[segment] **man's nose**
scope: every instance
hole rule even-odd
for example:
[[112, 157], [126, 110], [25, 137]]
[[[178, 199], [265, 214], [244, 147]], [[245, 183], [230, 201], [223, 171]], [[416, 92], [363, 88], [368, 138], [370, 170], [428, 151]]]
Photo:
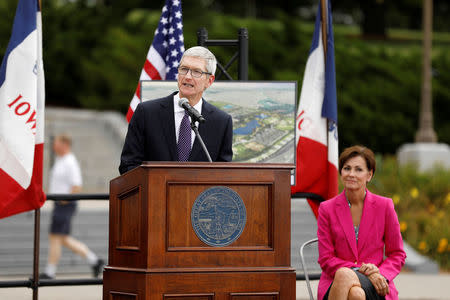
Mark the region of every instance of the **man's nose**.
[[191, 72], [193, 71], [189, 70], [186, 74], [185, 77], [190, 77], [192, 80], [193, 77]]

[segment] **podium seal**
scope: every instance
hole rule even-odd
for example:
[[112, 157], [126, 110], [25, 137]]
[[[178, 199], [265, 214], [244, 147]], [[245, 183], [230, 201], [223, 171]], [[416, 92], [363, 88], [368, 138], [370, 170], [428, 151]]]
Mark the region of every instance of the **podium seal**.
[[191, 212], [191, 220], [192, 226], [198, 238], [209, 246], [218, 247], [228, 246], [239, 238], [246, 224], [246, 209], [243, 201], [237, 192], [227, 187], [221, 186], [217, 186], [206, 189], [198, 196], [193, 205]]

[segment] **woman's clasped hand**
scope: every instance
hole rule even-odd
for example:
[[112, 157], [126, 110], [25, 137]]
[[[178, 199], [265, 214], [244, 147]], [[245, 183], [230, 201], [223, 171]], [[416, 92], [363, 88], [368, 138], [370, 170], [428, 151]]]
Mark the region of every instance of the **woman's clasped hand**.
[[359, 269], [358, 271], [362, 273], [367, 276], [375, 288], [377, 293], [382, 296], [386, 296], [389, 292], [389, 288], [388, 283], [385, 277], [381, 275], [377, 266], [373, 264], [369, 263], [363, 263]]

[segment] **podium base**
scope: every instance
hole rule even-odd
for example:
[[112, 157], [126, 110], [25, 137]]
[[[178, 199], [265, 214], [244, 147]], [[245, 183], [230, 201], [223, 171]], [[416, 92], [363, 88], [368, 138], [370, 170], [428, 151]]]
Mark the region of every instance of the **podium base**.
[[279, 272], [209, 272], [155, 273], [121, 270], [106, 267], [104, 274], [103, 300], [159, 300], [163, 299], [178, 300], [273, 300], [294, 300], [296, 295], [295, 291], [296, 285], [295, 272], [290, 269]]

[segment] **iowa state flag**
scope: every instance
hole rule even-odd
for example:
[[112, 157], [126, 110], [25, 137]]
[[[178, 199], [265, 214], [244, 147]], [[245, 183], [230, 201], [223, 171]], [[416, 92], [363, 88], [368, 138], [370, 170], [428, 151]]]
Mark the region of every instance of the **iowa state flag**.
[[42, 42], [41, 15], [38, 0], [19, 0], [10, 40], [0, 68], [0, 218], [41, 207], [45, 201], [45, 195], [42, 190], [42, 174], [44, 131], [44, 108], [45, 102], [44, 77], [42, 57]]
[[[328, 0], [326, 13], [327, 27], [326, 56], [325, 54], [322, 36], [322, 10], [319, 4], [312, 44], [306, 66], [300, 98], [296, 122], [297, 163], [295, 184], [292, 188], [292, 194], [300, 192], [317, 194], [326, 200], [338, 194], [338, 142], [337, 119], [337, 105], [334, 54], [334, 43], [330, 2]], [[310, 205], [317, 218], [319, 203], [308, 199]]]

